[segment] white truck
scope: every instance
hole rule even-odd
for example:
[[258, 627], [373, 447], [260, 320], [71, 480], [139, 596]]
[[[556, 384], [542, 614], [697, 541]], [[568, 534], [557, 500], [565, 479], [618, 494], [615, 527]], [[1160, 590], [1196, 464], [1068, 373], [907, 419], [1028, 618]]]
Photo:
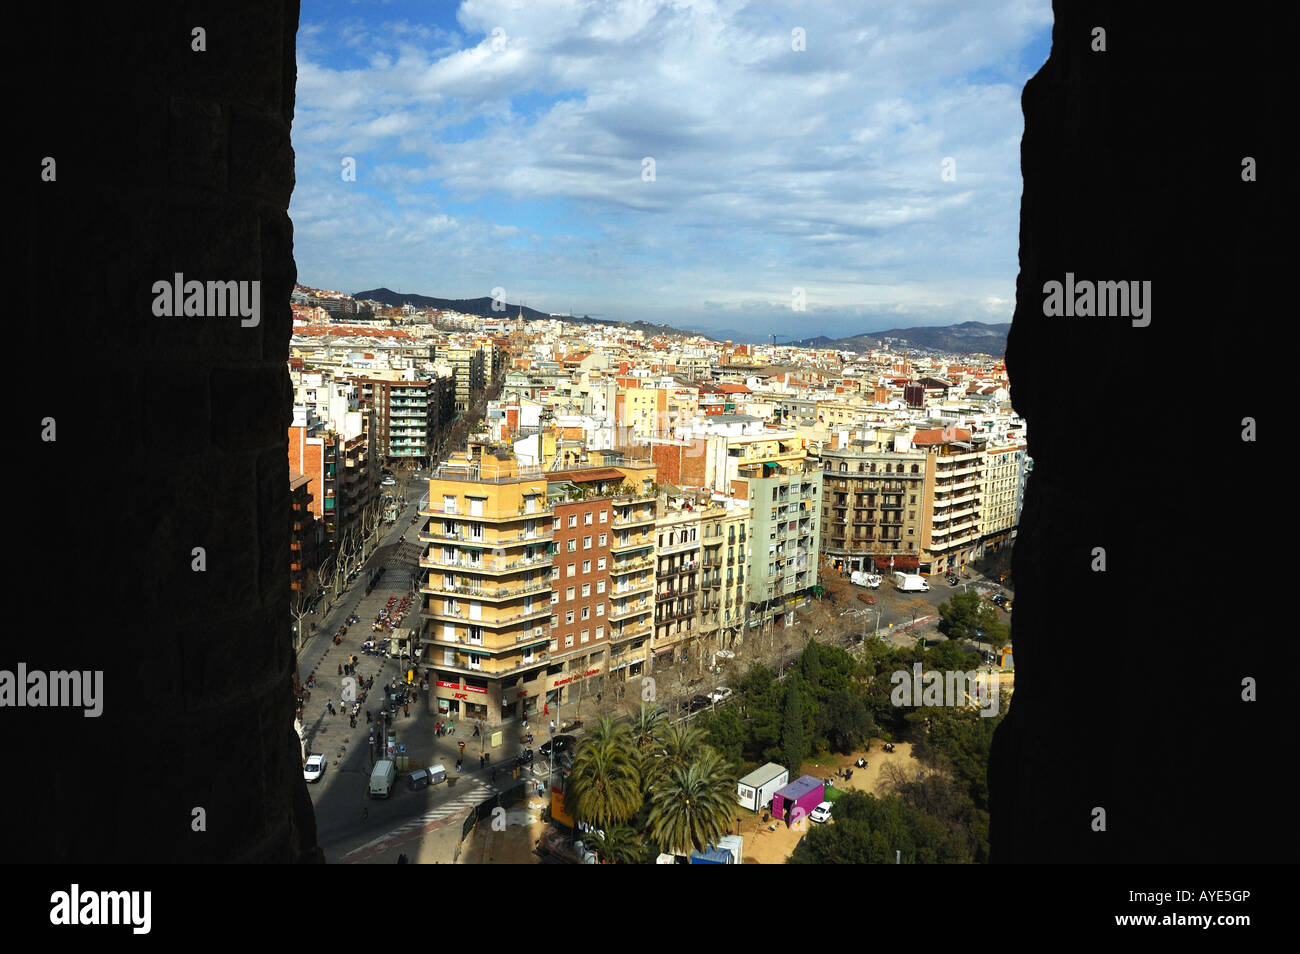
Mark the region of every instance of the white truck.
[[863, 586], [871, 588], [878, 588], [882, 582], [882, 578], [877, 575], [868, 573], [864, 571], [853, 571], [850, 576], [851, 582], [855, 585]]
[[894, 583], [896, 588], [903, 592], [922, 592], [929, 591], [930, 588], [926, 580], [918, 574], [909, 574], [901, 572], [895, 572], [894, 577]]
[[369, 785], [369, 798], [389, 798], [397, 777], [397, 770], [395, 762], [391, 760], [378, 760], [373, 768]]

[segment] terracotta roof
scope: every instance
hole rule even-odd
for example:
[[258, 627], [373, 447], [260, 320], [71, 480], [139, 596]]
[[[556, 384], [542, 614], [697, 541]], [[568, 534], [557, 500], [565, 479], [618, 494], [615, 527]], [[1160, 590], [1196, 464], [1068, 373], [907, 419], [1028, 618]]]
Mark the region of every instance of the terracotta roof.
[[949, 430], [938, 428], [916, 431], [912, 442], [916, 444], [938, 444], [953, 441], [963, 441], [971, 439], [971, 432], [961, 428], [954, 427]]

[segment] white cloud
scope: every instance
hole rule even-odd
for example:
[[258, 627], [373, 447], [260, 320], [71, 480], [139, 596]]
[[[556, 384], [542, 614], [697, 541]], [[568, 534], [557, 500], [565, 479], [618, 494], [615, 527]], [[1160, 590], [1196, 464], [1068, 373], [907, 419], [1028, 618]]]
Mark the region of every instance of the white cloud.
[[[451, 297], [486, 294], [485, 281], [528, 288], [537, 306], [671, 322], [676, 308], [702, 310], [705, 299], [735, 306], [767, 300], [769, 285], [802, 284], [826, 308], [884, 305], [964, 307], [1009, 316], [1014, 296], [1019, 205], [1020, 54], [1051, 25], [1050, 5], [1042, 2], [826, 4], [465, 0], [456, 11], [461, 34], [425, 24], [302, 24], [294, 137], [299, 180], [292, 204], [299, 271], [312, 282], [357, 288], [369, 282]], [[337, 174], [340, 155], [358, 156], [358, 182], [344, 184]], [[807, 51], [791, 51], [790, 30], [805, 29]], [[644, 156], [655, 158], [656, 181], [641, 180]], [[941, 180], [943, 158], [956, 161], [956, 182]], [[493, 29], [504, 30], [505, 48], [493, 50]]]

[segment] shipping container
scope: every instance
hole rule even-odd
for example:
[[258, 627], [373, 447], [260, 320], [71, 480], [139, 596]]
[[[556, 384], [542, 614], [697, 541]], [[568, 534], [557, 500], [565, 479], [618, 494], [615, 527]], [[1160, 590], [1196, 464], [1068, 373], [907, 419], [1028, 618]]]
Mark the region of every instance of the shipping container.
[[738, 781], [738, 802], [750, 811], [757, 812], [770, 803], [773, 794], [788, 782], [789, 774], [787, 769], [775, 763], [767, 763]]

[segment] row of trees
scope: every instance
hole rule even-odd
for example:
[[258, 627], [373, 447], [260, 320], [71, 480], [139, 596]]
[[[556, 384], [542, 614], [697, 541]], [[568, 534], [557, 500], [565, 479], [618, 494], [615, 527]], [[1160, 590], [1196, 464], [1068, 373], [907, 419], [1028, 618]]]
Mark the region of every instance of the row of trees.
[[714, 845], [729, 829], [736, 811], [737, 765], [708, 743], [704, 731], [682, 722], [663, 722], [650, 706], [642, 704], [630, 725], [602, 717], [577, 749], [573, 767], [565, 781], [565, 808], [576, 820], [599, 830], [591, 839], [593, 849], [603, 860], [613, 863], [650, 863], [661, 852], [685, 854]]

